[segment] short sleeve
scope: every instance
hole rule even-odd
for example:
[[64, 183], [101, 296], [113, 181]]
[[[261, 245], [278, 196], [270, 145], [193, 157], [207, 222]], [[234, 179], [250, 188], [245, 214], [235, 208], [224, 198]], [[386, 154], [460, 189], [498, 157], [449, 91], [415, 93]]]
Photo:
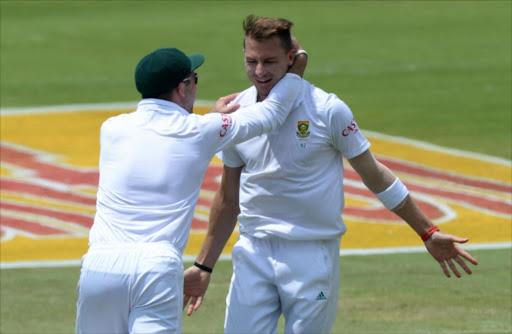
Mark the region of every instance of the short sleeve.
[[370, 143], [362, 133], [354, 117], [352, 112], [348, 106], [334, 94], [330, 94], [326, 104], [326, 109], [328, 110], [330, 131], [334, 147], [338, 150], [348, 159], [353, 158], [363, 153], [370, 147]]
[[245, 163], [240, 156], [235, 146], [226, 149], [222, 151], [217, 153], [216, 156], [227, 166], [233, 168], [240, 167], [244, 165], [245, 165]]

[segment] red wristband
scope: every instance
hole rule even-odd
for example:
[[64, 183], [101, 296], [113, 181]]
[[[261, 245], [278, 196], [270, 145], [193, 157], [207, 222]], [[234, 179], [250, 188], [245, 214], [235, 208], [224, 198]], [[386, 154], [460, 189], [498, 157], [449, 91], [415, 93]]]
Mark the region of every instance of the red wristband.
[[425, 233], [421, 235], [421, 239], [424, 241], [426, 241], [431, 237], [434, 232], [439, 231], [440, 231], [438, 227], [434, 225], [435, 226], [430, 227]]

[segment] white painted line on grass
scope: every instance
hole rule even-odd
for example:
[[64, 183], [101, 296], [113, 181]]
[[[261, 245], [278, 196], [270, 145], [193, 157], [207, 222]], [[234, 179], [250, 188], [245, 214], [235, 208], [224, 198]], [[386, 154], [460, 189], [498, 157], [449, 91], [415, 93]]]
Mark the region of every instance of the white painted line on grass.
[[501, 164], [508, 167], [512, 166], [512, 161], [506, 159], [473, 152], [465, 151], [457, 149], [444, 147], [429, 143], [421, 141], [398, 136], [394, 136], [362, 129], [363, 133], [369, 137], [373, 137], [373, 138], [390, 140], [396, 142], [415, 146], [420, 148], [443, 153], [476, 159], [488, 162], [492, 162], [497, 164]]
[[[69, 112], [92, 111], [102, 112], [119, 109], [131, 109], [135, 110], [139, 101], [133, 101], [131, 102], [97, 103], [89, 104], [76, 104], [33, 107], [22, 107], [0, 108], [0, 115], [4, 116], [26, 114], [32, 114], [58, 112]], [[489, 161], [507, 166], [512, 166], [512, 161], [497, 157], [466, 151], [450, 148], [443, 147], [417, 140], [410, 139], [403, 137], [388, 135], [363, 129], [361, 130], [370, 137], [386, 139], [417, 146], [421, 148], [429, 149], [451, 154], [473, 158], [485, 161]], [[214, 105], [216, 101], [202, 100], [196, 100], [195, 106], [200, 107], [210, 107]]]
[[[403, 247], [385, 248], [363, 249], [352, 249], [340, 250], [340, 256], [357, 256], [380, 255], [401, 254], [427, 252], [425, 248], [421, 246], [417, 247]], [[81, 265], [81, 260], [63, 260], [61, 261], [29, 261], [7, 262], [0, 263], [0, 270], [7, 269], [36, 268], [55, 267], [73, 267]], [[467, 251], [478, 250], [491, 250], [512, 248], [512, 242], [503, 242], [499, 243], [487, 243], [462, 246], [460, 247]], [[190, 255], [183, 255], [183, 262], [194, 262], [197, 256]], [[221, 255], [219, 260], [224, 261], [231, 261], [231, 255]]]
[[[15, 115], [49, 113], [59, 113], [89, 111], [103, 112], [111, 110], [126, 109], [135, 111], [139, 102], [140, 101], [133, 101], [131, 102], [98, 103], [90, 104], [80, 104], [58, 105], [52, 106], [30, 107], [22, 107], [0, 108], [0, 115], [2, 116]], [[198, 107], [210, 107], [214, 105], [216, 101], [196, 100], [194, 105]]]
[[[376, 255], [397, 254], [416, 253], [427, 252], [426, 248], [422, 246], [415, 247], [399, 247], [385, 248], [363, 249], [340, 249], [340, 256], [359, 256]], [[486, 250], [501, 249], [512, 248], [512, 242], [501, 242], [499, 243], [484, 243], [480, 244], [460, 245], [460, 249], [461, 248], [467, 251], [480, 250]]]

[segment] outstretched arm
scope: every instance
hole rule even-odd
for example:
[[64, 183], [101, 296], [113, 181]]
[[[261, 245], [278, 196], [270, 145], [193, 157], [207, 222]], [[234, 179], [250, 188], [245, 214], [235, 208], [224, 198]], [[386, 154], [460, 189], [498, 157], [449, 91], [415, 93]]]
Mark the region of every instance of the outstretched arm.
[[[447, 277], [451, 277], [449, 267], [458, 278], [462, 276], [453, 261], [457, 262], [464, 270], [468, 274], [473, 273], [467, 265], [463, 258], [475, 265], [479, 264], [471, 255], [458, 247], [455, 243], [466, 243], [468, 239], [455, 236], [438, 231], [434, 232], [428, 232], [434, 225], [419, 207], [410, 195], [402, 191], [404, 198], [397, 197], [400, 193], [400, 189], [395, 186], [396, 191], [392, 192], [399, 202], [394, 205], [392, 200], [386, 203], [394, 207], [387, 207], [412, 227], [418, 235], [428, 237], [425, 241], [425, 246], [429, 252], [440, 265], [444, 273]], [[365, 185], [382, 200], [386, 201], [391, 195], [387, 195], [382, 196], [394, 183], [397, 179], [395, 175], [385, 166], [376, 160], [368, 149], [366, 152], [354, 158], [349, 160], [351, 165], [361, 177]]]

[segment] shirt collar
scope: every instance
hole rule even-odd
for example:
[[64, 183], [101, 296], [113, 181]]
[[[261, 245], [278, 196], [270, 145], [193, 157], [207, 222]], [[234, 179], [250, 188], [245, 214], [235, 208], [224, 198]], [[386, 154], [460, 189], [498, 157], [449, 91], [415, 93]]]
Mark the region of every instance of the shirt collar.
[[[304, 99], [305, 94], [306, 96], [307, 89], [306, 84], [310, 84], [306, 80], [302, 79], [303, 83], [301, 86], [301, 91], [300, 93], [294, 102], [293, 106], [292, 106], [291, 110], [293, 110], [299, 106], [302, 102]], [[253, 95], [251, 99], [256, 103], [258, 102], [258, 94], [257, 90], [255, 86], [253, 86], [249, 89], [253, 90], [249, 93]]]
[[143, 99], [138, 103], [137, 110], [153, 111], [157, 111], [162, 113], [169, 114], [177, 112], [181, 113], [183, 115], [187, 116], [190, 114], [186, 110], [177, 104], [173, 102], [165, 100], [153, 98], [147, 98]]

